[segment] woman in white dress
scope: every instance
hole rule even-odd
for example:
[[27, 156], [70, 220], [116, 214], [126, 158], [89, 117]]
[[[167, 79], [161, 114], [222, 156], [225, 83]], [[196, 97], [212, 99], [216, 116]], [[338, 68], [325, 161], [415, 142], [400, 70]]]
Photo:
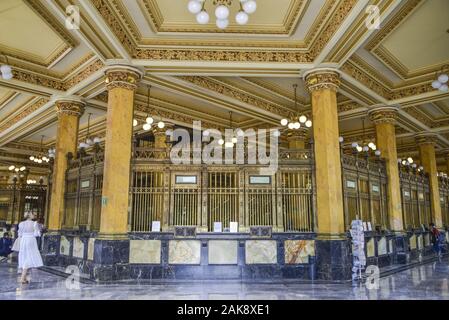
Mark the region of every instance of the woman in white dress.
[[21, 283], [25, 284], [30, 282], [26, 279], [28, 270], [32, 268], [37, 268], [43, 266], [43, 262], [37, 245], [36, 236], [38, 234], [39, 230], [36, 222], [31, 220], [36, 216], [31, 212], [27, 212], [25, 215], [26, 220], [19, 223], [18, 234], [19, 238], [20, 238], [19, 242], [18, 267], [18, 273], [22, 272], [21, 279]]

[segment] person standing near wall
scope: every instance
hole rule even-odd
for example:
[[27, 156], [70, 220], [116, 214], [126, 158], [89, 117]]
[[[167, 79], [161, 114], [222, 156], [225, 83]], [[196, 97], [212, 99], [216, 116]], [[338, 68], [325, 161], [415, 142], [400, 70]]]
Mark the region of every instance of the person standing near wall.
[[43, 262], [37, 244], [36, 237], [39, 233], [37, 222], [32, 220], [36, 216], [31, 212], [25, 212], [25, 221], [20, 222], [18, 229], [18, 239], [19, 243], [18, 268], [18, 273], [22, 272], [20, 281], [23, 285], [29, 283], [29, 280], [27, 280], [27, 274], [29, 269], [36, 268], [43, 266]]

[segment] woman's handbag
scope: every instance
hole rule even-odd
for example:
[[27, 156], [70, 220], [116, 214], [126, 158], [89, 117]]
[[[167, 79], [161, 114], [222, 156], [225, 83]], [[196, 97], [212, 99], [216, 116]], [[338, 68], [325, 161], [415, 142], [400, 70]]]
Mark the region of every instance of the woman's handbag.
[[21, 237], [18, 237], [14, 242], [14, 243], [11, 249], [12, 251], [19, 252], [20, 245], [20, 241]]

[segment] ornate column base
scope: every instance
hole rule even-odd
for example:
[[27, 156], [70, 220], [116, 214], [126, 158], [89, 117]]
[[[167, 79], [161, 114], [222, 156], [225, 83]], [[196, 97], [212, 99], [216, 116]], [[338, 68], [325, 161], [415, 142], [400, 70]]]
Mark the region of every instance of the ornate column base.
[[410, 259], [409, 240], [409, 236], [405, 233], [399, 232], [395, 234], [395, 245], [396, 254], [394, 255], [395, 259], [394, 263], [397, 264], [405, 264], [410, 263]]
[[129, 262], [129, 239], [113, 240], [95, 239], [93, 263], [89, 269], [90, 276], [98, 281], [113, 281], [125, 279], [130, 279]]
[[346, 235], [343, 237], [340, 235], [330, 238], [323, 235], [322, 236], [318, 236], [315, 242], [316, 258], [316, 279], [321, 280], [329, 280], [333, 281], [338, 280], [350, 280], [352, 273], [352, 263], [351, 242]]
[[42, 249], [42, 256], [44, 265], [49, 266], [54, 266], [59, 265], [60, 246], [61, 236], [60, 232], [54, 231], [49, 231], [48, 233], [44, 234], [43, 238]]

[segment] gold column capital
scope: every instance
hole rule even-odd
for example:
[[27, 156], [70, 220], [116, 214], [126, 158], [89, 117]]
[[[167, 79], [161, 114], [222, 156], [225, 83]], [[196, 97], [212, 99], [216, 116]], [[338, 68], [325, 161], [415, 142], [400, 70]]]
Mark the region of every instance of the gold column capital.
[[72, 115], [77, 117], [81, 117], [83, 115], [85, 108], [85, 103], [80, 100], [68, 100], [62, 99], [56, 101], [55, 104], [58, 117], [63, 114], [68, 115]]
[[334, 69], [316, 69], [305, 73], [304, 77], [306, 86], [310, 92], [326, 89], [330, 89], [336, 92], [340, 85], [340, 75], [338, 71]]
[[419, 134], [415, 136], [415, 140], [417, 144], [417, 145], [421, 145], [430, 144], [435, 145], [437, 140], [437, 136], [434, 134], [429, 133], [425, 133], [423, 134]]
[[375, 124], [383, 123], [387, 123], [396, 124], [398, 117], [398, 107], [386, 106], [379, 106], [377, 107], [373, 107], [368, 113], [371, 121]]
[[136, 68], [125, 66], [115, 66], [105, 71], [105, 76], [106, 76], [105, 80], [107, 91], [115, 88], [124, 88], [130, 90], [135, 90], [139, 81], [142, 77], [142, 72]]

